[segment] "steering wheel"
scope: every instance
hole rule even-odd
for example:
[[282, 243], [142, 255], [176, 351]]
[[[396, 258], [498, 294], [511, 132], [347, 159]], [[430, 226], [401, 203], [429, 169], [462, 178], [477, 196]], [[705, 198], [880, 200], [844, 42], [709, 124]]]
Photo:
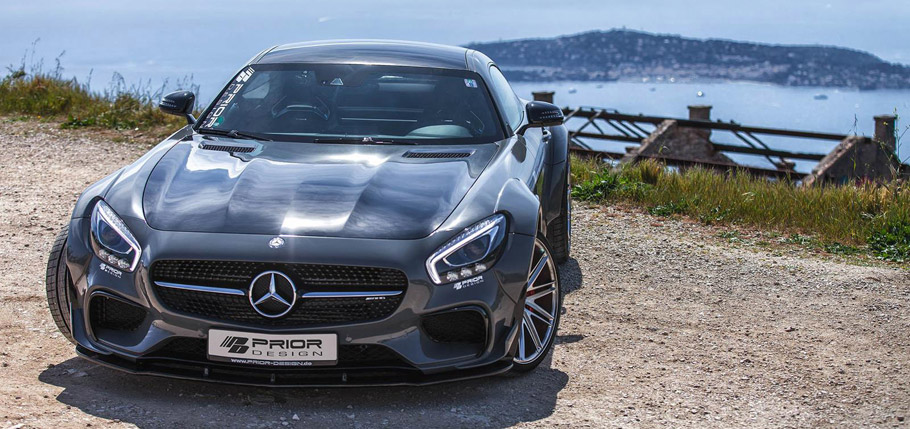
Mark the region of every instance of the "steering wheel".
[[445, 109], [439, 109], [433, 116], [433, 123], [441, 125], [456, 125], [467, 129], [475, 136], [482, 135], [484, 130], [484, 123], [471, 111], [469, 117], [463, 113], [454, 113]]
[[321, 106], [308, 104], [289, 104], [278, 110], [274, 107], [271, 112], [273, 119], [278, 119], [285, 115], [292, 113], [298, 113], [308, 114], [324, 121], [328, 121], [330, 113], [328, 107], [325, 103], [321, 103]]

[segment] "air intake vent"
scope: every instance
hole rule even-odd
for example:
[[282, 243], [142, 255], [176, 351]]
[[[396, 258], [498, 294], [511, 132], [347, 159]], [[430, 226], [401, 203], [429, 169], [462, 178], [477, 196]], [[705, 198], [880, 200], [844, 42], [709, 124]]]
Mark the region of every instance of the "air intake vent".
[[254, 151], [255, 149], [254, 147], [244, 146], [220, 145], [215, 145], [203, 143], [200, 146], [201, 149], [207, 150], [227, 152], [236, 153], [248, 153]]
[[92, 297], [89, 308], [90, 318], [93, 329], [105, 329], [125, 331], [133, 331], [139, 327], [146, 318], [146, 310], [140, 307], [122, 300], [99, 294]]
[[417, 151], [409, 151], [403, 156], [406, 158], [438, 159], [450, 159], [465, 158], [472, 155], [472, 151], [450, 152]]
[[486, 322], [483, 314], [475, 310], [455, 310], [424, 316], [422, 322], [423, 331], [434, 341], [441, 343], [461, 343], [486, 344]]

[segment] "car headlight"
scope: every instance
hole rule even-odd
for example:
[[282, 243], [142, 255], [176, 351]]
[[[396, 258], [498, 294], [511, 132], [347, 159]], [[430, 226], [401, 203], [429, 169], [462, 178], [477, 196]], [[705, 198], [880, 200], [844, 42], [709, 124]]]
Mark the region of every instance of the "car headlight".
[[506, 217], [501, 214], [497, 214], [471, 226], [444, 244], [430, 256], [426, 263], [426, 267], [431, 280], [437, 284], [450, 283], [483, 273], [491, 267], [498, 257], [506, 232]]
[[104, 200], [99, 200], [94, 207], [91, 218], [91, 236], [93, 248], [96, 254], [100, 259], [113, 266], [122, 270], [132, 272], [138, 264], [141, 253], [141, 249], [137, 241], [124, 222]]

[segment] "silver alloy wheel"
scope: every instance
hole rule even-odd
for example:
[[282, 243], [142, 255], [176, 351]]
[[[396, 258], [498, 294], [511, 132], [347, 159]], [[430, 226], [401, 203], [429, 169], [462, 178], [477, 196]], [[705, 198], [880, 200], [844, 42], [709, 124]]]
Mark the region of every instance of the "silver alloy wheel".
[[527, 290], [525, 294], [525, 302], [518, 341], [518, 348], [514, 361], [519, 364], [527, 364], [532, 362], [547, 350], [547, 346], [555, 332], [556, 319], [559, 311], [559, 287], [555, 263], [548, 250], [538, 237], [535, 241], [531, 267], [527, 283]]

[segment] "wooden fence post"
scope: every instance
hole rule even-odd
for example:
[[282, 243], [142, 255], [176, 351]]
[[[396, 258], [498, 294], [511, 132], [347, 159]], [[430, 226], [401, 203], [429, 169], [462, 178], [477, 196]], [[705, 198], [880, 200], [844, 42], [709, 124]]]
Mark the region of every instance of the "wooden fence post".
[[874, 142], [880, 146], [882, 150], [890, 157], [894, 157], [896, 154], [896, 123], [897, 117], [893, 115], [882, 115], [880, 116], [875, 116]]
[[711, 119], [710, 114], [713, 106], [707, 105], [688, 105], [689, 115], [689, 119], [691, 120], [710, 121]]
[[533, 99], [536, 101], [541, 101], [549, 103], [553, 103], [555, 93], [552, 91], [538, 91], [536, 92], [532, 92]]

